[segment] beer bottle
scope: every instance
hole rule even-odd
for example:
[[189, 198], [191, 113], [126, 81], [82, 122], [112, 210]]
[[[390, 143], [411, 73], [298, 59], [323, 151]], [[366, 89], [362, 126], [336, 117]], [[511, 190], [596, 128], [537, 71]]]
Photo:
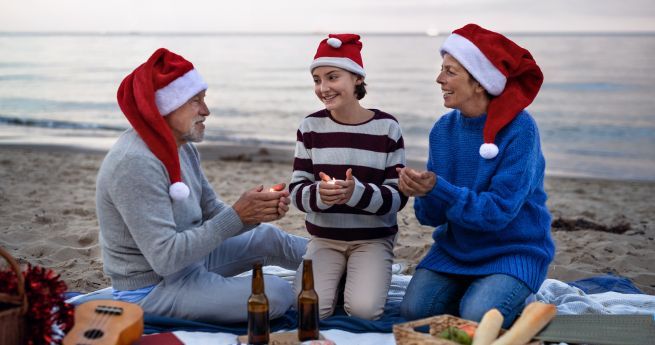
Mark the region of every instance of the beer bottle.
[[319, 339], [319, 319], [318, 296], [314, 288], [314, 284], [312, 264], [312, 260], [303, 260], [302, 289], [298, 296], [298, 303], [297, 301], [299, 319], [298, 338], [300, 341], [311, 340], [315, 340]]
[[256, 263], [253, 268], [252, 281], [252, 292], [248, 300], [247, 308], [248, 312], [248, 344], [259, 345], [264, 344], [268, 344], [269, 340], [269, 307], [268, 300], [265, 294], [263, 272], [261, 263]]

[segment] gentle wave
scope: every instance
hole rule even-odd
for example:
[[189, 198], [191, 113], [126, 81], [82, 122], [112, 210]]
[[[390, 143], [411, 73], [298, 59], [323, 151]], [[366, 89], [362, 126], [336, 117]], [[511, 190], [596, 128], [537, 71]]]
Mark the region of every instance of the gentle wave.
[[594, 83], [546, 83], [541, 87], [544, 89], [551, 89], [569, 91], [585, 91], [604, 92], [623, 91], [627, 91], [637, 89], [636, 85], [631, 85], [612, 83], [606, 83], [602, 82]]
[[0, 98], [0, 104], [5, 108], [21, 109], [26, 113], [30, 113], [35, 110], [42, 109], [47, 109], [52, 112], [60, 111], [63, 113], [73, 110], [97, 110], [114, 111], [118, 105], [114, 102], [100, 102], [78, 101], [60, 101], [38, 98], [30, 98], [16, 97], [14, 98]]
[[116, 131], [123, 131], [127, 129], [127, 127], [114, 126], [91, 123], [85, 123], [66, 121], [43, 119], [37, 119], [13, 117], [0, 115], [0, 124], [21, 126], [46, 128], [67, 129], [94, 129]]

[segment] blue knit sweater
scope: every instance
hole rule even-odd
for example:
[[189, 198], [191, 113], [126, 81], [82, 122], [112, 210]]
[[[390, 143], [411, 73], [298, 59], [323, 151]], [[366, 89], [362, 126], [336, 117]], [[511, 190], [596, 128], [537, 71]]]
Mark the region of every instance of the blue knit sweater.
[[527, 112], [523, 111], [495, 137], [495, 143], [499, 148], [498, 157], [486, 160], [479, 155], [479, 148], [483, 141], [482, 132], [487, 115], [476, 118], [465, 118], [457, 109], [441, 117], [430, 132], [430, 147], [427, 168], [438, 176], [435, 186], [426, 196], [415, 198], [415, 210], [417, 219], [423, 224], [437, 227], [433, 234], [434, 243], [430, 251], [417, 267], [439, 272], [466, 275], [483, 275], [503, 273], [523, 281], [533, 292], [537, 291], [546, 277], [548, 266], [554, 256], [555, 247], [550, 234], [551, 217], [546, 206], [547, 197], [543, 187], [545, 162], [540, 146], [539, 133], [535, 122]]

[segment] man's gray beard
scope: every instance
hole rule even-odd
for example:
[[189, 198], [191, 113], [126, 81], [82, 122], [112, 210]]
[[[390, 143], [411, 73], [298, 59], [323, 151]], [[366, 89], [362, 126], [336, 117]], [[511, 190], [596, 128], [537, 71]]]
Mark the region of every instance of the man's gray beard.
[[192, 130], [183, 136], [183, 140], [186, 142], [193, 142], [198, 143], [203, 141], [204, 137], [204, 131], [202, 131], [198, 132], [192, 129]]

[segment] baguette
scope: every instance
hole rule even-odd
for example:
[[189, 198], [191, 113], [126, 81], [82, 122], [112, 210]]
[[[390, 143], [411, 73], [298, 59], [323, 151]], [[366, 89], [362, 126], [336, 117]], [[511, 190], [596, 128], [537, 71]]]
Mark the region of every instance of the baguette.
[[503, 323], [504, 319], [503, 315], [496, 309], [494, 308], [485, 313], [476, 330], [473, 339], [472, 345], [489, 345], [497, 338]]
[[555, 305], [538, 302], [534, 302], [526, 306], [520, 316], [509, 330], [490, 345], [520, 345], [528, 343], [535, 335], [545, 327], [556, 314], [557, 310]]

